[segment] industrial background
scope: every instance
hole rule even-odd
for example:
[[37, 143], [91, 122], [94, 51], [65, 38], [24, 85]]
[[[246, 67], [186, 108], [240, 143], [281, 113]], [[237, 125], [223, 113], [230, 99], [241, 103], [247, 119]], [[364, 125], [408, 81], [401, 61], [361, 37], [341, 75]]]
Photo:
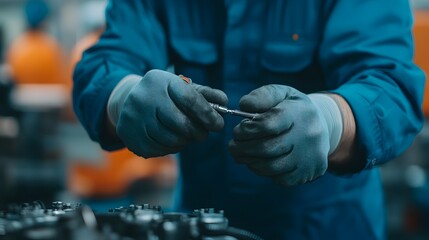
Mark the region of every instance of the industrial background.
[[[74, 64], [78, 61], [83, 50], [95, 42], [104, 25], [104, 8], [107, 2], [103, 0], [48, 0], [50, 15], [42, 30], [45, 37], [35, 45], [25, 35], [27, 27], [24, 11], [24, 0], [0, 0], [0, 207], [4, 207], [13, 202], [23, 202], [37, 200], [46, 201], [83, 202], [96, 209], [105, 209], [113, 206], [126, 205], [134, 202], [160, 205], [167, 209], [171, 206], [177, 175], [175, 156], [168, 156], [157, 159], [142, 159], [125, 150], [109, 153], [102, 151], [98, 145], [91, 141], [75, 117], [71, 108], [70, 95], [72, 84], [71, 74]], [[381, 167], [383, 176], [387, 214], [389, 239], [429, 239], [429, 126], [427, 123], [410, 149], [397, 159]], [[414, 61], [429, 75], [429, 0], [413, 0], [415, 22], [414, 31], [416, 48]], [[18, 69], [30, 69], [35, 62], [39, 64], [50, 63], [43, 71], [48, 72], [52, 78], [30, 79]], [[21, 56], [21, 49], [34, 48], [41, 53], [37, 59], [26, 59]], [[429, 88], [427, 87], [423, 107], [424, 115], [429, 119]]]

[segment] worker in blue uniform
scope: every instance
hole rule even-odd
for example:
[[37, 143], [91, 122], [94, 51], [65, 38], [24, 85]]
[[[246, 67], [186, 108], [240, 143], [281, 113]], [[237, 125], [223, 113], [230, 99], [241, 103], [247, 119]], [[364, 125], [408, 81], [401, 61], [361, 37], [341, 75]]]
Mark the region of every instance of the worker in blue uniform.
[[[126, 147], [145, 158], [180, 152], [181, 185], [176, 204], [178, 210], [189, 210], [202, 207], [224, 208], [231, 225], [252, 231], [267, 239], [385, 239], [385, 214], [378, 166], [397, 156], [409, 146], [422, 126], [421, 106], [425, 76], [413, 63], [412, 17], [408, 0], [349, 0], [345, 1], [257, 0], [212, 1], [206, 0], [128, 0], [110, 0], [107, 9], [106, 29], [97, 44], [86, 51], [74, 74], [74, 108], [92, 139], [99, 142], [104, 149], [113, 150]], [[209, 102], [259, 114], [252, 119], [221, 115], [210, 106]], [[178, 74], [192, 78], [192, 84], [182, 81]], [[175, 74], [164, 71], [170, 65], [174, 66]]]

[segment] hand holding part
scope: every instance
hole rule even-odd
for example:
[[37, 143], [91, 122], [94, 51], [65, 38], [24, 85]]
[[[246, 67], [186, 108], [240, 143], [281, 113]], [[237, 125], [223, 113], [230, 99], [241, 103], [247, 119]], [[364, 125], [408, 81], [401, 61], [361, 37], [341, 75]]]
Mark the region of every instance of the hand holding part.
[[195, 84], [188, 85], [177, 76], [168, 72], [159, 70], [150, 70], [142, 78], [132, 74], [130, 79], [125, 78], [119, 83], [110, 96], [108, 104], [108, 117], [116, 127], [117, 135], [131, 151], [146, 158], [160, 156], [177, 152], [188, 143], [206, 138], [209, 131], [217, 131], [223, 128], [224, 123], [222, 116], [211, 107], [208, 101], [215, 102], [219, 104], [226, 104], [228, 98], [222, 91]]
[[[229, 114], [243, 117], [252, 119], [256, 117], [259, 114], [254, 113], [250, 113], [238, 110], [233, 109], [229, 109], [225, 106], [209, 102], [209, 103], [214, 109], [220, 113], [227, 114]], [[179, 75], [180, 78], [188, 84], [192, 84], [192, 79], [184, 76], [183, 75]]]
[[[240, 109], [253, 112], [259, 112], [261, 116], [251, 120], [245, 119], [234, 128], [234, 139], [230, 141], [229, 146], [230, 152], [237, 162], [245, 164], [257, 174], [270, 177], [283, 185], [290, 186], [310, 182], [321, 176], [326, 172], [328, 164], [328, 154], [337, 148], [342, 129], [342, 122], [340, 110], [332, 99], [326, 99], [322, 97], [322, 101], [328, 101], [328, 105], [319, 103], [319, 98], [304, 94], [291, 87], [280, 85], [268, 85], [257, 89], [242, 97], [240, 101]], [[317, 102], [312, 100], [317, 98]]]

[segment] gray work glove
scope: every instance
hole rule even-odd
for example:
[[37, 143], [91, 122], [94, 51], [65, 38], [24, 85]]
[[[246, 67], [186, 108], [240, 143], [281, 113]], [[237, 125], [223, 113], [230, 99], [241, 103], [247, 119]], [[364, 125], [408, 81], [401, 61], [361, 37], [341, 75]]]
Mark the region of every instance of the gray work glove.
[[229, 142], [229, 151], [237, 162], [248, 165], [249, 168], [259, 175], [271, 177], [277, 182], [283, 185], [290, 186], [309, 182], [321, 176], [326, 172], [328, 165], [328, 155], [333, 152], [338, 145], [342, 132], [342, 118], [340, 110], [334, 100], [325, 94], [315, 94], [307, 95], [287, 86], [279, 85], [268, 85], [257, 89], [242, 97], [240, 101], [240, 110], [261, 113], [253, 119], [245, 119], [234, 128], [234, 139]]
[[142, 77], [135, 75], [129, 75], [119, 83], [110, 96], [107, 108], [109, 118], [116, 129], [116, 133], [126, 146], [137, 155], [147, 158], [160, 156], [177, 152], [188, 143], [206, 138], [210, 131], [218, 131], [222, 129], [224, 124], [223, 118], [209, 105], [208, 101], [223, 105], [227, 103], [227, 97], [222, 91], [195, 84], [188, 84], [176, 75], [165, 71], [157, 70], [151, 70]]

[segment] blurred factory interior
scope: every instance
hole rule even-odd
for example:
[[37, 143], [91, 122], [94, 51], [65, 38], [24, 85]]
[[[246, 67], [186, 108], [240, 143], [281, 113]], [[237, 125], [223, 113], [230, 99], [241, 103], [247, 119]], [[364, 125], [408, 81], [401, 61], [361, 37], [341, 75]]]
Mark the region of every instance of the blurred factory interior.
[[[0, 83], [1, 87], [0, 130], [0, 206], [12, 202], [23, 202], [36, 199], [48, 202], [55, 200], [71, 202], [84, 202], [91, 205], [91, 201], [98, 202], [91, 207], [105, 209], [111, 206], [126, 205], [136, 201], [166, 206], [171, 206], [171, 194], [176, 180], [176, 167], [172, 156], [155, 159], [142, 160], [126, 150], [110, 153], [103, 151], [96, 143], [92, 142], [75, 117], [71, 106], [72, 72], [83, 51], [96, 41], [104, 25], [104, 17], [105, 1], [47, 1], [48, 5], [46, 9], [37, 6], [25, 5], [26, 1], [12, 0], [8, 1], [2, 0], [0, 4], [0, 54], [1, 58]], [[33, 28], [44, 16], [48, 17], [38, 26]]]
[[[177, 177], [176, 164], [173, 156], [144, 160], [125, 150], [111, 153], [104, 152], [96, 143], [92, 142], [73, 114], [70, 99], [72, 84], [71, 77], [73, 66], [78, 60], [82, 51], [96, 41], [98, 35], [103, 28], [105, 0], [49, 0], [49, 17], [38, 30], [38, 34], [28, 33], [28, 26], [24, 11], [25, 0], [0, 0], [0, 206], [3, 207], [12, 202], [21, 202], [37, 200], [46, 201], [83, 202], [89, 204], [94, 208], [105, 209], [112, 206], [129, 204], [134, 202], [160, 205], [168, 209], [172, 204], [172, 197]], [[397, 159], [382, 167], [388, 223], [389, 239], [429, 239], [429, 126], [428, 122], [410, 149]], [[429, 0], [413, 1], [415, 16], [415, 24], [414, 28], [416, 48], [415, 62], [429, 75]], [[429, 88], [427, 87], [423, 108], [425, 115], [429, 120]], [[25, 51], [36, 51], [37, 59], [26, 59]], [[44, 77], [39, 79], [32, 77], [36, 71], [43, 71]], [[39, 16], [35, 16], [29, 21], [36, 21]]]

